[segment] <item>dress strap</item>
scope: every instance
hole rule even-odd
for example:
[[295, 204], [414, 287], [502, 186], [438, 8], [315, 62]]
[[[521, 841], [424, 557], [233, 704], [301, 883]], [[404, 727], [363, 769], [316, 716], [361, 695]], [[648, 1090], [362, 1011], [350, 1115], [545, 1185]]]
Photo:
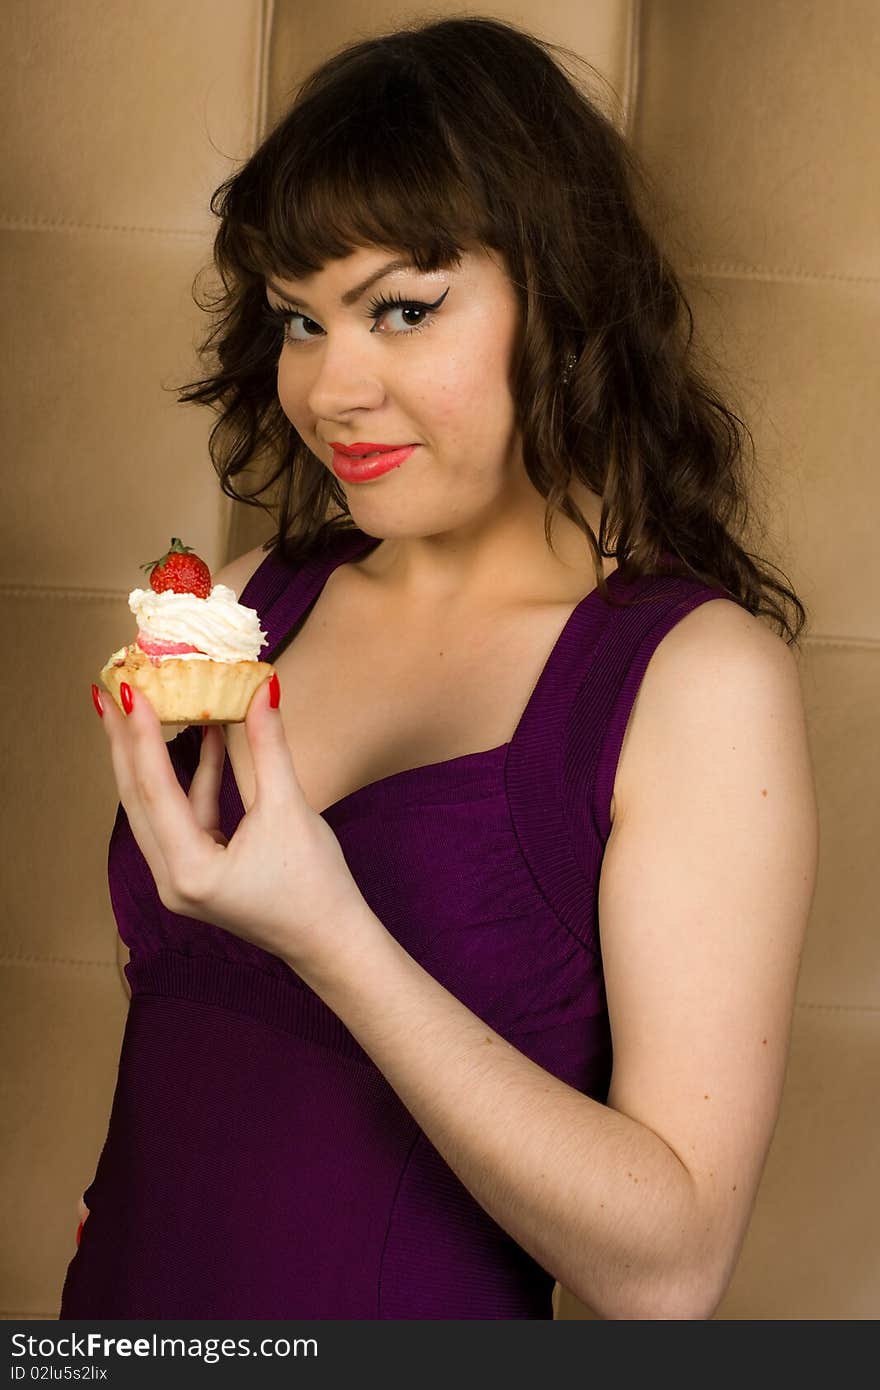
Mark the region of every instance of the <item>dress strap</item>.
[[270, 552], [254, 572], [239, 597], [240, 603], [256, 610], [268, 640], [260, 655], [261, 660], [271, 662], [290, 639], [320, 593], [333, 570], [339, 565], [356, 559], [379, 544], [379, 540], [355, 527], [335, 535], [328, 547], [312, 553], [296, 568], [282, 560], [276, 551]]
[[581, 944], [599, 955], [598, 892], [602, 860], [611, 828], [610, 803], [618, 760], [629, 715], [649, 661], [661, 640], [686, 614], [704, 602], [728, 595], [697, 581], [670, 575], [650, 575], [616, 586], [615, 595], [639, 600], [617, 608], [601, 602], [585, 605], [579, 619], [566, 633], [554, 676], [531, 707], [511, 747], [506, 770], [509, 805], [522, 850], [557, 917]]

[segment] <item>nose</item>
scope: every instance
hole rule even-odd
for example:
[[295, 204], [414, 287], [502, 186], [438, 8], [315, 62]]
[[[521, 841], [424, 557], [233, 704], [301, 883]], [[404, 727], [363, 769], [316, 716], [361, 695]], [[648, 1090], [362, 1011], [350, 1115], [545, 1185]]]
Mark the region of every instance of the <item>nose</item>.
[[333, 345], [327, 343], [321, 355], [320, 362], [308, 393], [307, 403], [314, 418], [349, 423], [346, 418], [349, 412], [360, 410], [377, 410], [386, 398], [386, 388], [369, 348], [355, 344], [352, 336]]

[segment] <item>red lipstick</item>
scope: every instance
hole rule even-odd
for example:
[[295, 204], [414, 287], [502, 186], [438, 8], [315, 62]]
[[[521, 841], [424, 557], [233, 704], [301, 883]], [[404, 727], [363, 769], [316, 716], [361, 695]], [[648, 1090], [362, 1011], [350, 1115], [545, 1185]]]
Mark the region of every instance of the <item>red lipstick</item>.
[[341, 480], [348, 482], [358, 482], [367, 481], [401, 465], [418, 446], [414, 444], [403, 446], [377, 444], [365, 442], [349, 445], [331, 441], [333, 452], [332, 469]]

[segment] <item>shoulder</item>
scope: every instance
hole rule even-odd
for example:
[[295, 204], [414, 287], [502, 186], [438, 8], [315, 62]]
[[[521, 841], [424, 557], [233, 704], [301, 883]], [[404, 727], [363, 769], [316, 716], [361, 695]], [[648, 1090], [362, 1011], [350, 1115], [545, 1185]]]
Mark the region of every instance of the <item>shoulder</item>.
[[777, 797], [785, 798], [792, 813], [797, 799], [811, 800], [811, 766], [799, 664], [788, 644], [761, 620], [730, 600], [713, 598], [690, 611], [660, 640], [648, 663], [635, 703], [629, 737], [629, 762], [618, 799], [617, 821], [632, 813], [644, 825], [676, 805], [683, 819], [700, 814], [694, 799], [698, 794], [724, 796], [724, 778], [729, 779], [728, 794], [734, 783], [766, 798], [768, 781], [775, 776]]
[[233, 590], [239, 600], [245, 587], [268, 554], [261, 546], [257, 546], [229, 562], [216, 572], [212, 583], [225, 585]]
[[734, 661], [738, 668], [753, 664], [756, 674], [761, 667], [796, 670], [796, 661], [786, 643], [765, 623], [734, 601], [720, 597], [707, 599], [682, 617], [661, 640], [650, 664], [652, 683], [659, 686], [674, 669], [694, 675], [700, 669], [716, 673], [723, 663]]
[[664, 636], [646, 673], [646, 720], [656, 745], [662, 726], [668, 731], [660, 745], [668, 756], [677, 757], [686, 741], [693, 755], [711, 757], [736, 751], [738, 764], [750, 762], [757, 776], [762, 755], [762, 740], [774, 746], [774, 757], [779, 758], [784, 742], [793, 757], [803, 757], [806, 751], [806, 731], [798, 660], [788, 645], [770, 626], [731, 600], [713, 598], [690, 612]]
[[616, 819], [644, 788], [647, 780], [661, 775], [663, 757], [676, 761], [683, 746], [711, 758], [717, 743], [725, 743], [739, 730], [742, 742], [761, 724], [803, 739], [803, 709], [798, 660], [784, 640], [761, 620], [730, 599], [709, 599], [683, 616], [659, 642], [644, 672], [626, 736], [626, 760], [622, 759], [615, 787]]

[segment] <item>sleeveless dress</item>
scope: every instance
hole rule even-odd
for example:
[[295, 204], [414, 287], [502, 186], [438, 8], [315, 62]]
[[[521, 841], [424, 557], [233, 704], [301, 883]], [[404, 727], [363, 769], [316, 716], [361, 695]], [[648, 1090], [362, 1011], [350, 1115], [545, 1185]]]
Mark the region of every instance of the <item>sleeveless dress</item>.
[[[132, 957], [125, 968], [131, 991], [106, 1139], [84, 1201], [91, 1210], [64, 1281], [59, 1319], [552, 1319], [553, 1278], [481, 1208], [429, 1141], [369, 1056], [325, 1003], [280, 959], [218, 927], [164, 909], [120, 804], [110, 840], [108, 872], [114, 919]], [[606, 581], [615, 596], [643, 597], [633, 608], [612, 609], [594, 589], [570, 612], [509, 743], [383, 777], [346, 795], [323, 812], [372, 911], [411, 955], [458, 999], [538, 1065], [596, 1101], [606, 1102], [613, 1059], [597, 915], [599, 873], [610, 828], [610, 801], [625, 728], [646, 666], [661, 639], [689, 611], [724, 592], [664, 573], [625, 584], [616, 570]], [[337, 565], [359, 559], [380, 541], [354, 529], [293, 570], [271, 552], [254, 573], [239, 601], [256, 609], [270, 642], [262, 659], [271, 661], [296, 633]], [[201, 728], [191, 725], [167, 745], [178, 779], [187, 790], [199, 758]], [[221, 827], [229, 838], [245, 812], [227, 756], [220, 795]]]

